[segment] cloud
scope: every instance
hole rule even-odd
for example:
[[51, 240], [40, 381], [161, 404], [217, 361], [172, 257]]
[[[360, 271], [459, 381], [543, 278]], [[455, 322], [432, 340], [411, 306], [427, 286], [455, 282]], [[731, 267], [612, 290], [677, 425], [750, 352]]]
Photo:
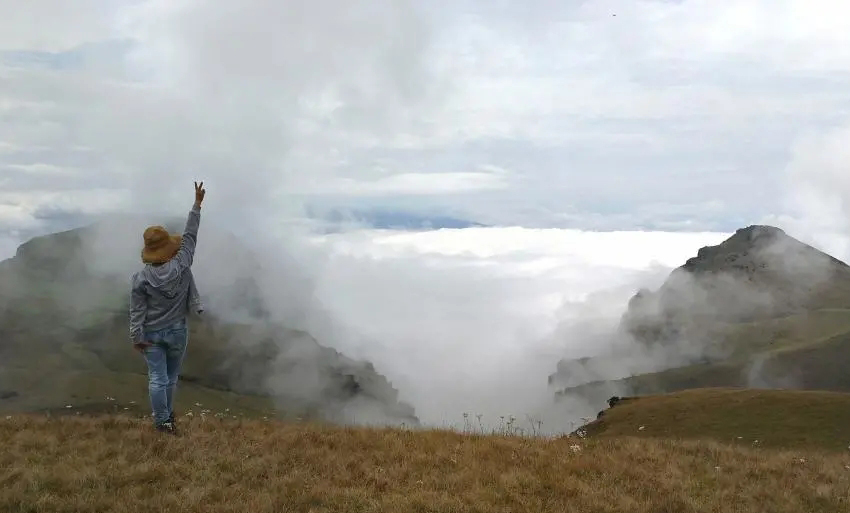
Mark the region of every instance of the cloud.
[[[378, 1], [354, 7], [331, 1], [283, 3], [253, 0], [234, 10], [229, 2], [136, 2], [120, 6], [120, 22], [113, 20], [114, 45], [124, 56], [108, 74], [90, 58], [80, 58], [85, 65], [72, 69], [41, 69], [39, 54], [31, 55], [33, 66], [17, 54], [14, 64], [0, 70], [6, 76], [0, 93], [8, 121], [0, 132], [0, 139], [18, 151], [4, 154], [8, 164], [66, 167], [72, 156], [84, 161], [86, 172], [77, 181], [97, 180], [130, 194], [133, 208], [147, 210], [177, 207], [170, 183], [203, 179], [218, 195], [218, 205], [226, 204], [249, 215], [240, 205], [249, 197], [251, 207], [277, 208], [280, 196], [317, 180], [342, 178], [334, 163], [311, 157], [332, 148], [405, 128], [419, 104], [432, 102], [434, 80], [424, 57], [428, 36], [428, 21], [413, 3]], [[481, 176], [453, 176], [458, 186], [469, 187]], [[88, 57], [102, 50], [89, 45], [74, 48]], [[401, 176], [393, 179], [402, 187], [417, 176]], [[11, 184], [22, 191], [33, 186], [22, 179]], [[25, 152], [30, 152], [25, 163], [13, 162]], [[86, 148], [88, 155], [80, 156], [77, 148]]]
[[850, 143], [850, 121], [825, 129], [803, 131], [791, 148], [791, 157], [783, 175], [783, 214], [768, 216], [765, 220], [797, 233], [801, 240], [820, 247], [837, 258], [850, 262], [850, 174], [847, 170], [850, 165], [850, 153], [847, 148]]
[[663, 273], [696, 253], [700, 246], [718, 243], [727, 235], [716, 233], [691, 234], [639, 232], [604, 233], [569, 230], [538, 230], [518, 228], [470, 228], [416, 233], [385, 231], [361, 231], [310, 238], [323, 257], [315, 271], [314, 296], [346, 330], [334, 337], [334, 344], [345, 353], [367, 358], [399, 388], [402, 397], [412, 403], [421, 419], [427, 423], [460, 425], [463, 413], [484, 415], [484, 423], [497, 424], [500, 414], [525, 419], [525, 414], [545, 418], [551, 429], [569, 427], [558, 423], [577, 420], [575, 413], [552, 408], [552, 391], [545, 380], [561, 357], [583, 356], [592, 349], [582, 331], [590, 324], [600, 327], [616, 325], [628, 299], [641, 284], [657, 284]]
[[[849, 114], [845, 5], [835, 1], [815, 10], [799, 0], [772, 2], [753, 0], [720, 5], [700, 0], [681, 2], [582, 2], [555, 6], [541, 1], [512, 6], [473, 1], [435, 5], [414, 1], [373, 0], [355, 7], [332, 0], [285, 2], [254, 0], [241, 3], [155, 0], [82, 2], [71, 13], [61, 4], [42, 0], [7, 9], [0, 54], [0, 164], [46, 165], [84, 170], [62, 182], [129, 191], [138, 209], [178, 208], [177, 197], [157, 185], [204, 177], [232, 207], [247, 198], [266, 209], [286, 205], [280, 215], [296, 214], [301, 193], [370, 197], [375, 204], [390, 201], [391, 192], [417, 195], [419, 203], [474, 210], [477, 215], [536, 225], [560, 225], [565, 217], [579, 226], [634, 227], [688, 227], [675, 208], [724, 202], [723, 213], [695, 215], [694, 225], [726, 230], [730, 224], [777, 212], [778, 181], [799, 126], [817, 130]], [[3, 187], [21, 192], [37, 187], [17, 173]], [[508, 180], [477, 174], [484, 164], [511, 170]], [[440, 197], [446, 190], [463, 191], [450, 200]], [[625, 213], [608, 212], [615, 201]]]
[[495, 189], [505, 189], [508, 185], [503, 173], [477, 172], [445, 172], [443, 173], [400, 173], [369, 181], [340, 178], [329, 183], [319, 184], [317, 188], [304, 190], [301, 192], [312, 193], [376, 196], [391, 195], [419, 195], [452, 194]]
[[18, 50], [25, 49], [50, 52], [62, 51], [88, 42], [101, 40], [114, 34], [114, 24], [120, 16], [121, 9], [132, 3], [120, 0], [81, 0], [70, 3], [59, 0], [33, 0], [21, 3], [14, 0], [2, 0], [0, 4], [0, 9], [4, 14], [0, 22], [0, 50]]

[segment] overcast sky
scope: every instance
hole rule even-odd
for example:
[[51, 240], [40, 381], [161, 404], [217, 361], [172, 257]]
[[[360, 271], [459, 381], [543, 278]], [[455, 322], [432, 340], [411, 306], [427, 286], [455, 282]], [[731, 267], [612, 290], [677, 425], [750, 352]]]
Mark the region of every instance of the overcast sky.
[[841, 0], [695, 0], [493, 1], [193, 0], [0, 0], [0, 229], [8, 252], [13, 239], [81, 222], [90, 214], [122, 210], [185, 209], [187, 182], [205, 178], [217, 208], [273, 210], [281, 216], [299, 216], [303, 203], [381, 206], [448, 213], [484, 223], [589, 229], [728, 230], [756, 222], [810, 214], [823, 220], [843, 211], [847, 196], [845, 159], [850, 98], [850, 4]]

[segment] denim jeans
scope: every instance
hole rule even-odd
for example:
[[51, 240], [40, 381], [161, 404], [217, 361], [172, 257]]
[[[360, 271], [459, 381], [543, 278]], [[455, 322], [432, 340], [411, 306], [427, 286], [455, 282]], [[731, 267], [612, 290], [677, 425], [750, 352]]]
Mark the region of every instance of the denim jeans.
[[188, 328], [185, 318], [165, 328], [155, 331], [145, 332], [145, 339], [152, 344], [145, 349], [144, 354], [148, 367], [149, 389], [150, 401], [155, 424], [160, 424], [167, 421], [173, 413], [173, 400], [179, 374], [186, 351], [188, 342]]

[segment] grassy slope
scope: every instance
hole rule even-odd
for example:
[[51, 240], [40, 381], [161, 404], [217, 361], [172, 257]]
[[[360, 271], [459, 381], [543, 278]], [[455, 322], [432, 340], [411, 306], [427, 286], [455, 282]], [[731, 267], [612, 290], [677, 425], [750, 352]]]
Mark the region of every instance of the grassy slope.
[[[141, 355], [134, 351], [127, 338], [126, 313], [102, 308], [98, 310], [85, 309], [82, 316], [57, 313], [50, 302], [44, 308], [16, 304], [6, 312], [0, 312], [0, 413], [20, 413], [60, 408], [70, 404], [83, 410], [115, 411], [115, 403], [103, 401], [106, 396], [117, 398], [121, 410], [140, 411], [147, 407], [147, 368]], [[250, 325], [226, 324], [208, 319], [204, 322], [190, 316], [190, 346], [181, 377], [181, 390], [177, 399], [177, 409], [184, 412], [198, 402], [217, 410], [229, 409], [253, 417], [267, 416], [275, 400], [255, 391], [264, 380], [264, 366], [275, 359], [273, 354], [267, 354], [268, 344], [263, 341], [262, 331]], [[276, 416], [294, 418], [315, 414], [315, 409], [292, 398], [281, 398]], [[298, 331], [278, 329], [273, 333], [290, 343], [309, 336]], [[234, 391], [229, 379], [243, 387]], [[38, 298], [27, 296], [27, 300], [37, 302]], [[303, 346], [315, 347], [307, 342], [301, 342]], [[38, 312], [38, 318], [27, 312]], [[14, 397], [5, 398], [8, 393], [14, 393]], [[243, 341], [241, 346], [232, 340]]]
[[723, 446], [712, 442], [673, 442], [632, 438], [588, 440], [567, 437], [551, 440], [492, 435], [470, 435], [441, 431], [324, 427], [316, 425], [195, 418], [184, 422], [181, 436], [155, 434], [144, 421], [119, 416], [53, 418], [18, 416], [0, 419], [0, 438], [6, 442], [0, 456], [0, 510], [36, 512], [118, 511], [253, 512], [308, 511], [385, 512], [556, 512], [567, 511], [610, 512], [713, 511], [832, 512], [843, 510], [850, 498], [850, 455]]
[[[644, 395], [707, 387], [738, 387], [753, 386], [748, 380], [748, 372], [756, 357], [765, 358], [764, 375], [777, 386], [823, 390], [850, 391], [850, 374], [846, 370], [850, 364], [850, 309], [825, 309], [774, 319], [728, 325], [721, 330], [721, 344], [728, 349], [728, 359], [715, 363], [702, 363], [611, 381], [615, 385], [624, 385], [629, 394]], [[581, 393], [602, 405], [614, 389], [601, 381], [564, 389], [559, 394]]]
[[656, 396], [638, 397], [606, 410], [603, 417], [590, 423], [584, 428], [590, 438], [606, 438], [628, 436], [674, 439], [712, 439], [733, 444], [753, 445], [757, 439], [760, 446], [846, 451], [850, 445], [850, 394], [833, 392], [777, 390], [720, 389], [697, 389]]
[[[4, 414], [43, 410], [72, 414], [79, 412], [126, 412], [141, 415], [150, 415], [147, 380], [146, 375], [139, 373], [103, 371], [75, 371], [61, 370], [56, 373], [50, 373], [50, 379], [45, 379], [43, 374], [34, 373], [30, 370], [5, 370], [1, 382], [11, 383], [20, 391], [17, 396], [0, 401], [0, 413]], [[233, 415], [252, 417], [277, 416], [271, 399], [218, 390], [182, 381], [177, 392], [175, 407], [177, 412], [198, 411], [202, 409], [223, 412], [227, 410]]]
[[[44, 321], [54, 331], [46, 335], [32, 335], [31, 320], [24, 322], [24, 330], [13, 324], [24, 315], [6, 315], [2, 317], [6, 335], [0, 332], [0, 392], [14, 393], [14, 397], [0, 398], [0, 414], [45, 410], [64, 411], [66, 405], [73, 406], [67, 413], [99, 411], [107, 412], [124, 411], [142, 414], [149, 413], [146, 368], [143, 358], [133, 350], [126, 338], [125, 330], [111, 329], [110, 324], [92, 334], [58, 322]], [[193, 325], [193, 338], [176, 402], [178, 412], [197, 408], [194, 403], [201, 403], [203, 407], [220, 411], [228, 409], [238, 415], [266, 417], [273, 408], [272, 399], [249, 394], [238, 394], [191, 382], [211, 357], [211, 351], [218, 350], [216, 338], [208, 336], [196, 341], [199, 328]], [[79, 321], [76, 317], [59, 316], [63, 321], [68, 318]], [[104, 309], [105, 316], [115, 315]], [[42, 310], [47, 317], [52, 312]]]
[[850, 310], [835, 308], [812, 311], [784, 317], [729, 325], [723, 331], [723, 343], [731, 350], [730, 358], [735, 359], [739, 357], [748, 358], [755, 353], [782, 350], [790, 350], [818, 344], [838, 335], [850, 332]]
[[[103, 370], [78, 371], [61, 368], [50, 370], [43, 367], [37, 371], [30, 369], [0, 369], [0, 391], [14, 393], [11, 397], [0, 399], [0, 413], [6, 414], [49, 409], [60, 409], [68, 405], [72, 406], [71, 412], [97, 410], [109, 412], [125, 408], [135, 413], [149, 412], [147, 378], [143, 369], [138, 373]], [[268, 398], [219, 390], [184, 381], [180, 385], [176, 402], [177, 411], [189, 411], [198, 402], [208, 408], [222, 411], [226, 408], [248, 416], [266, 416], [273, 407], [273, 401]]]

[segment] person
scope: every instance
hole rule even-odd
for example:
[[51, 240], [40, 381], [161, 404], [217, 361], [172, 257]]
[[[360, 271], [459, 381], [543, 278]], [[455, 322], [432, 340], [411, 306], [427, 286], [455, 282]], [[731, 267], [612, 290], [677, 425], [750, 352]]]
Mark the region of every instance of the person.
[[183, 234], [170, 234], [163, 226], [150, 226], [144, 231], [141, 258], [145, 268], [133, 274], [131, 282], [129, 321], [130, 338], [134, 348], [143, 355], [147, 364], [150, 402], [155, 429], [163, 432], [176, 433], [176, 425], [173, 408], [173, 402], [179, 374], [186, 352], [189, 338], [187, 316], [191, 310], [201, 315], [203, 308], [191, 269], [193, 263], [200, 220], [201, 206], [206, 192], [202, 183], [195, 182], [195, 201], [189, 213]]

